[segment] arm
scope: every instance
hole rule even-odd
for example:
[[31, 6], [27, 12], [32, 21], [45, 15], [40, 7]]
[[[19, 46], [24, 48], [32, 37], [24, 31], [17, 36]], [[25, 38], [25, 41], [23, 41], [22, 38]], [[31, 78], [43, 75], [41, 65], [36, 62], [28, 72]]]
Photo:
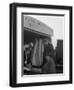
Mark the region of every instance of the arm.
[[43, 72], [43, 73], [47, 74], [45, 73], [51, 74], [56, 72], [55, 65], [55, 64], [54, 60], [49, 56], [44, 57], [46, 58], [46, 62], [45, 65], [44, 65], [42, 70]]

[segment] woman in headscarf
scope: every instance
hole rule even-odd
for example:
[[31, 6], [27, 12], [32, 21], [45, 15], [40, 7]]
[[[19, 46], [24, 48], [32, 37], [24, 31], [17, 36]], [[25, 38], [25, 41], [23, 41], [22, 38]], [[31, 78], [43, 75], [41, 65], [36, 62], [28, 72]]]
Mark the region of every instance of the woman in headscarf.
[[32, 71], [34, 71], [36, 73], [41, 73], [42, 71], [41, 72], [41, 68], [43, 61], [43, 49], [44, 49], [43, 45], [43, 41], [40, 37], [39, 39], [35, 39], [35, 43], [34, 48], [32, 54], [31, 62], [32, 64]]

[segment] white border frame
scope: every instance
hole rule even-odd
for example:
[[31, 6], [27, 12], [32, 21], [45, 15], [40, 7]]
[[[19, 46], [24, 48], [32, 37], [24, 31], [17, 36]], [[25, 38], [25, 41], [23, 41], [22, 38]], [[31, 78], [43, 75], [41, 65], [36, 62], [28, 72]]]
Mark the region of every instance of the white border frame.
[[[58, 10], [52, 9], [54, 10], [50, 9], [44, 9], [34, 8], [18, 7], [17, 10], [17, 63], [16, 64], [17, 68], [16, 72], [17, 70], [17, 83], [25, 83], [40, 82], [45, 82], [48, 81], [46, 82], [57, 81], [62, 81], [69, 80], [69, 10], [62, 10], [56, 9]], [[21, 55], [22, 57], [21, 52], [21, 27], [22, 29], [21, 22], [21, 13], [24, 13], [22, 12], [34, 13], [32, 12], [37, 13], [47, 13], [51, 14], [49, 13], [56, 14], [64, 14], [65, 16], [65, 29], [64, 33], [65, 31], [64, 36], [64, 49], [66, 49], [62, 51], [64, 51], [64, 74], [60, 74], [48, 75], [50, 74], [46, 75], [39, 75], [25, 76], [22, 77], [21, 74]]]

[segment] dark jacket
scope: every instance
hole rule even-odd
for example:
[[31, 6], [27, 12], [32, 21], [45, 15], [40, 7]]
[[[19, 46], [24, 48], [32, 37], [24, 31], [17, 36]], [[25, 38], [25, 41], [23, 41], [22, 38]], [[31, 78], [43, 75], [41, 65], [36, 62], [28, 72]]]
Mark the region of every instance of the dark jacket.
[[[44, 58], [44, 63], [42, 69], [42, 73], [49, 74], [55, 73], [56, 71], [55, 63], [54, 58], [54, 50], [52, 44], [47, 44], [49, 45], [45, 45], [44, 48], [44, 56], [43, 54]], [[48, 57], [48, 58], [47, 59], [47, 57]]]

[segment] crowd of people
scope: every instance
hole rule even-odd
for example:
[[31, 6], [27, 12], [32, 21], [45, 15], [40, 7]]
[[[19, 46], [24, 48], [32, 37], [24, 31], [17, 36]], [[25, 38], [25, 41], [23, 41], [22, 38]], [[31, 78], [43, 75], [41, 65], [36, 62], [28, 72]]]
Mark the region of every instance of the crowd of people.
[[43, 39], [41, 38], [37, 39], [39, 38], [35, 38], [34, 42], [30, 42], [30, 43], [24, 45], [24, 66], [25, 70], [24, 68], [24, 74], [51, 74], [56, 73], [56, 69], [54, 57], [54, 51], [53, 46], [51, 42], [48, 38]]

